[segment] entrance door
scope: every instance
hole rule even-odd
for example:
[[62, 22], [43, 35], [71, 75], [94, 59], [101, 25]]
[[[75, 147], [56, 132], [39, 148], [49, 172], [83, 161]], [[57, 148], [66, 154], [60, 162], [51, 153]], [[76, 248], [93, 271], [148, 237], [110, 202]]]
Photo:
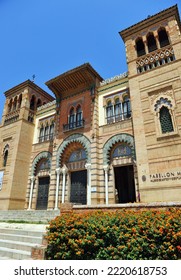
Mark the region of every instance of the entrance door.
[[70, 202], [75, 203], [82, 204], [86, 204], [87, 202], [87, 171], [85, 170], [81, 171], [76, 171], [71, 173], [71, 185], [70, 198]]
[[36, 209], [39, 210], [45, 210], [47, 209], [48, 201], [49, 189], [50, 177], [41, 177], [43, 178], [39, 178], [38, 194], [37, 201]]
[[117, 189], [118, 195], [118, 199], [119, 203], [124, 203], [135, 202], [136, 200], [135, 189], [134, 176], [133, 165], [129, 165], [127, 166], [116, 167], [114, 168], [115, 178], [115, 188]]

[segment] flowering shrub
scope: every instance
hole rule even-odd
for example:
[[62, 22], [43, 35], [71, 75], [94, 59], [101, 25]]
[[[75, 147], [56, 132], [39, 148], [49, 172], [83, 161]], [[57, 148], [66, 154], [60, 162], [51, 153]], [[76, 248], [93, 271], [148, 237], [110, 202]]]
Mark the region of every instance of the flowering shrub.
[[101, 211], [78, 214], [73, 213], [60, 216], [51, 221], [47, 234], [48, 245], [45, 258], [53, 260], [66, 260], [70, 259], [83, 260], [121, 260], [119, 259], [130, 260], [177, 259], [181, 258], [181, 209], [160, 210], [162, 211], [153, 210], [135, 211], [125, 210], [114, 212], [105, 212]]

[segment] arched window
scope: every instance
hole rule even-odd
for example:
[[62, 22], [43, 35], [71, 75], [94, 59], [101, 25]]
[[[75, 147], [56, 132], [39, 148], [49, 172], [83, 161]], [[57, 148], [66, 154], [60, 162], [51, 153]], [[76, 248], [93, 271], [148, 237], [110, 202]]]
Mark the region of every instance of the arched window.
[[9, 145], [7, 144], [4, 149], [3, 156], [3, 166], [6, 167], [8, 158], [9, 150]]
[[77, 150], [72, 152], [69, 158], [68, 162], [71, 163], [69, 162], [74, 162], [84, 160], [86, 159], [86, 153], [84, 149], [79, 149]]
[[50, 159], [46, 158], [45, 158], [41, 160], [40, 161], [37, 166], [36, 170], [36, 174], [37, 174], [41, 171], [49, 171], [51, 168], [51, 164]]
[[30, 102], [30, 110], [35, 110], [36, 108], [35, 109], [35, 104], [36, 100], [34, 95], [33, 95]]
[[165, 133], [174, 131], [172, 121], [172, 119], [168, 108], [164, 106], [162, 106], [160, 110], [160, 122], [162, 133]]
[[131, 117], [131, 107], [130, 100], [128, 96], [126, 96], [124, 97], [123, 108], [123, 112], [124, 118], [128, 118]]
[[54, 124], [53, 122], [50, 126], [50, 139], [53, 139], [54, 135]]
[[8, 106], [8, 112], [9, 114], [12, 110], [12, 99], [10, 99]]
[[115, 121], [118, 121], [122, 119], [122, 105], [119, 99], [120, 98], [116, 98], [114, 108], [115, 117]]
[[71, 108], [69, 116], [69, 129], [70, 129], [74, 128], [75, 124], [75, 115], [74, 108]]
[[43, 142], [44, 140], [44, 128], [43, 125], [40, 129], [39, 138], [39, 142]]
[[17, 108], [17, 96], [16, 96], [13, 103], [13, 110], [14, 112]]
[[45, 141], [49, 139], [49, 125], [47, 124], [45, 128], [45, 136], [44, 137]]
[[157, 49], [156, 41], [154, 36], [153, 33], [149, 33], [147, 37], [148, 51], [151, 52]]
[[3, 166], [6, 167], [7, 163], [8, 155], [8, 150], [6, 150], [4, 154]]
[[81, 106], [78, 106], [77, 110], [76, 111], [76, 126], [78, 127], [82, 126], [82, 111]]
[[115, 158], [128, 156], [132, 155], [132, 151], [130, 147], [128, 145], [121, 143], [120, 145], [115, 148], [112, 154], [112, 157]]
[[112, 123], [114, 121], [113, 116], [114, 115], [113, 112], [113, 106], [111, 101], [108, 101], [106, 109], [106, 113], [107, 123]]
[[21, 106], [22, 100], [22, 95], [21, 93], [18, 99], [18, 110]]
[[42, 104], [41, 99], [38, 99], [37, 104], [37, 108], [41, 106]]
[[136, 41], [136, 47], [137, 55], [138, 57], [144, 55], [145, 55], [146, 51], [145, 53], [145, 46], [143, 42], [142, 38], [138, 38]]
[[162, 28], [158, 31], [158, 35], [160, 46], [161, 47], [163, 47], [170, 44], [169, 41], [167, 33], [165, 29], [166, 28]]

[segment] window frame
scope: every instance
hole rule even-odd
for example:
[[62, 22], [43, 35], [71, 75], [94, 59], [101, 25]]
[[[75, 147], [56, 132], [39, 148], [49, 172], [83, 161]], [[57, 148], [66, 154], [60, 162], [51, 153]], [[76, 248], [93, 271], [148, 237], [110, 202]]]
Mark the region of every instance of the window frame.
[[[174, 114], [175, 107], [175, 103], [173, 99], [165, 94], [165, 96], [161, 95], [156, 98], [152, 105], [152, 110], [155, 116], [156, 135], [157, 140], [162, 139], [166, 137], [178, 136], [178, 129], [176, 124], [175, 113]], [[171, 120], [172, 121], [173, 131], [163, 133], [162, 130], [160, 119], [160, 111], [163, 106], [167, 108], [169, 112]]]

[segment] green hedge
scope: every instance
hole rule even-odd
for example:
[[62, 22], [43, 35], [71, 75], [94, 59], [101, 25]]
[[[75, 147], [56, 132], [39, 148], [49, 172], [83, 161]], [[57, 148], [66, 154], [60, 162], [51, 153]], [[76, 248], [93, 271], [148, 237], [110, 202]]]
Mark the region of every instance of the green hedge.
[[110, 260], [120, 259], [129, 260], [153, 260], [181, 259], [181, 209], [171, 209], [167, 211], [165, 210], [158, 211], [154, 210], [144, 211], [139, 210], [135, 211], [124, 210], [115, 212], [104, 212], [100, 211], [88, 213], [78, 214], [71, 213], [58, 217], [50, 223], [47, 234], [48, 244], [46, 255], [46, 259], [57, 260], [101, 260], [99, 259]]

